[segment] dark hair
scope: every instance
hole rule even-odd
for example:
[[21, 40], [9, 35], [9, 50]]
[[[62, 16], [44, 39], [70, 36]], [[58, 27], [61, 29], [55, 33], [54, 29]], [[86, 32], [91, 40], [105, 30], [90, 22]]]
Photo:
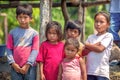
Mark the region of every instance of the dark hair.
[[81, 29], [80, 22], [76, 20], [77, 21], [73, 21], [69, 20], [66, 25], [66, 30], [71, 29], [77, 29], [79, 31], [79, 35], [81, 33]]
[[56, 30], [58, 37], [58, 41], [61, 41], [63, 36], [62, 33], [62, 28], [61, 24], [55, 21], [52, 21], [48, 23], [46, 27], [46, 33], [45, 31], [46, 37], [47, 39], [47, 34], [49, 30], [49, 29], [54, 27]]
[[32, 12], [33, 14], [32, 6], [28, 4], [20, 4], [16, 9], [16, 14], [17, 16], [21, 14], [25, 14], [31, 17], [32, 19]]
[[66, 47], [68, 45], [72, 45], [76, 48], [78, 49], [76, 50], [79, 50], [79, 46], [80, 46], [78, 39], [72, 38], [70, 38], [66, 40], [64, 47]]
[[94, 17], [94, 21], [98, 15], [103, 15], [106, 19], [109, 24], [110, 22], [110, 16], [107, 12], [99, 11], [101, 12], [97, 12]]

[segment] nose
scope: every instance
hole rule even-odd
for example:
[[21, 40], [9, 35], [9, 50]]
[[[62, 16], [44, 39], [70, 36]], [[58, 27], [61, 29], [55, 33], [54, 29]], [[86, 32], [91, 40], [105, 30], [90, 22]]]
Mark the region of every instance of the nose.
[[49, 36], [53, 37], [55, 35], [52, 34]]
[[97, 25], [100, 25], [102, 23], [98, 22]]
[[25, 19], [23, 18], [21, 20], [23, 23]]
[[72, 35], [74, 35], [74, 32], [71, 32]]
[[72, 51], [68, 51], [69, 54], [73, 52]]

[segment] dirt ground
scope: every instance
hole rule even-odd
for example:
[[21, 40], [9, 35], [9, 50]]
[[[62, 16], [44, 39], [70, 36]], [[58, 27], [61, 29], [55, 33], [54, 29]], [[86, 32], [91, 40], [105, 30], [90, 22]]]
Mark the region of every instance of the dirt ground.
[[[120, 67], [118, 66], [112, 66], [114, 67], [110, 67], [110, 80], [120, 80]], [[0, 80], [12, 80], [10, 78], [10, 74], [7, 72], [0, 72]]]
[[110, 67], [110, 80], [120, 80], [120, 65], [118, 66], [116, 66]]

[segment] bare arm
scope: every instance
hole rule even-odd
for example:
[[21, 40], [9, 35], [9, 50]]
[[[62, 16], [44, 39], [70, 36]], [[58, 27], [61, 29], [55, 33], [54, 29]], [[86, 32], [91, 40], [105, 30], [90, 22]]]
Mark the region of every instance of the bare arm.
[[84, 61], [81, 57], [79, 60], [80, 63], [81, 73], [82, 80], [87, 80], [87, 77], [86, 66]]
[[43, 63], [42, 62], [38, 63], [40, 64], [40, 80], [46, 80], [45, 77], [43, 70]]
[[59, 67], [58, 78], [57, 80], [62, 80], [62, 65], [60, 63]]
[[86, 43], [85, 46], [87, 48], [92, 51], [99, 52], [97, 53], [104, 51], [105, 47], [103, 45], [102, 46], [100, 42], [99, 42], [95, 44]]

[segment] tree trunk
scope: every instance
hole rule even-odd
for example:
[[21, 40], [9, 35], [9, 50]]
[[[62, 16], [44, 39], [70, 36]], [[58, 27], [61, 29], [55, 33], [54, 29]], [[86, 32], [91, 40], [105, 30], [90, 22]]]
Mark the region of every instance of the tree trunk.
[[80, 6], [79, 4], [78, 17], [78, 21], [82, 24], [80, 25], [82, 30], [81, 29], [80, 41], [84, 43], [85, 39], [85, 7], [82, 6], [82, 3], [88, 0], [80, 0], [80, 4], [79, 2]]
[[45, 32], [46, 26], [49, 21], [51, 21], [51, 5], [52, 1], [50, 0], [41, 0], [40, 3], [40, 22], [41, 20], [40, 25], [40, 43], [44, 41], [46, 39], [45, 36]]
[[[49, 21], [51, 21], [51, 10], [52, 0], [40, 0], [40, 44], [44, 41], [46, 40], [45, 34], [46, 26]], [[39, 71], [40, 73], [39, 68], [39, 64], [37, 64], [37, 80], [40, 80], [40, 74]]]

